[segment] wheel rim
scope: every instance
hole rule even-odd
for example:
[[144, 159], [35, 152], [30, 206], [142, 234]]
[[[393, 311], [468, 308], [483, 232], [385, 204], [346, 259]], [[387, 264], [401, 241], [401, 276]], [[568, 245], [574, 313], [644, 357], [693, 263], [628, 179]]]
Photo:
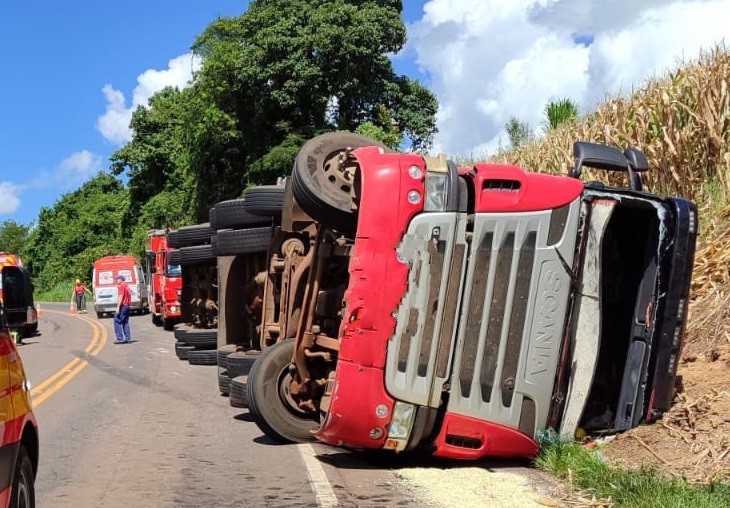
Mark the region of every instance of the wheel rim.
[[323, 176], [330, 187], [346, 196], [350, 199], [352, 210], [356, 209], [355, 200], [355, 174], [358, 168], [356, 161], [351, 155], [351, 149], [347, 148], [343, 150], [338, 150], [329, 155], [325, 160], [322, 169]]
[[19, 508], [28, 508], [31, 506], [30, 495], [29, 480], [25, 472], [21, 472], [18, 485], [16, 496], [16, 506]]
[[278, 379], [278, 394], [285, 408], [293, 415], [299, 418], [310, 420], [309, 419], [314, 420], [316, 415], [301, 409], [296, 400], [290, 393], [290, 386], [293, 379], [288, 364], [282, 371]]

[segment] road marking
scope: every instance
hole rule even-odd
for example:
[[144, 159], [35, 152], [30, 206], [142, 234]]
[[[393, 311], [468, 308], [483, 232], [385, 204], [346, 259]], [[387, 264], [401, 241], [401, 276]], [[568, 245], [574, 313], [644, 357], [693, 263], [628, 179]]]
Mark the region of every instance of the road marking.
[[318, 503], [321, 508], [329, 508], [339, 506], [338, 500], [326, 475], [317, 458], [313, 448], [310, 444], [303, 443], [296, 446], [297, 447], [306, 467], [309, 481]]
[[[58, 391], [83, 370], [88, 365], [88, 361], [80, 358], [75, 358], [58, 371], [37, 386], [31, 389], [30, 395], [33, 407], [36, 408], [49, 397]], [[107, 341], [107, 329], [94, 320], [86, 316], [77, 316], [76, 317], [88, 323], [93, 328], [93, 335], [91, 341], [84, 351], [86, 357], [90, 356], [95, 357], [102, 351]], [[46, 311], [62, 314], [68, 314], [64, 312], [52, 311]]]

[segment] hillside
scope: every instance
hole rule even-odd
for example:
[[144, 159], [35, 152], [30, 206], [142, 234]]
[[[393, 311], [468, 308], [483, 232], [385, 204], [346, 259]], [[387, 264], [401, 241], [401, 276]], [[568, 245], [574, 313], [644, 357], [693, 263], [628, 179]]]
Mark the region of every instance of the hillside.
[[593, 112], [513, 151], [501, 153], [497, 158], [532, 170], [565, 174], [572, 165], [572, 144], [577, 139], [622, 147], [633, 146], [647, 153], [651, 169], [645, 180], [647, 188], [658, 194], [680, 196], [694, 200], [699, 206], [700, 236], [696, 255], [686, 338], [679, 368], [681, 378], [674, 407], [657, 423], [640, 427], [616, 437], [606, 444], [604, 455], [614, 462], [631, 467], [652, 466], [671, 475], [683, 476], [693, 481], [730, 480], [730, 198], [730, 51], [720, 45], [672, 73], [652, 81], [629, 97], [608, 99]]

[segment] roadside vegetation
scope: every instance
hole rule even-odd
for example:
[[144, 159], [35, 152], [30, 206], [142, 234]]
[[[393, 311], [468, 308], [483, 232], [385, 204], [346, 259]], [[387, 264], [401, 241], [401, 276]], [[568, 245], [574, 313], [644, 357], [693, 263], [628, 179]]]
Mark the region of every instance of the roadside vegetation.
[[566, 493], [565, 501], [575, 506], [581, 506], [635, 508], [716, 508], [730, 505], [730, 484], [721, 482], [705, 484], [693, 484], [682, 478], [667, 478], [656, 470], [647, 468], [636, 471], [627, 470], [610, 465], [601, 455], [600, 448], [589, 450], [577, 443], [558, 440], [543, 446], [541, 453], [535, 462], [538, 467], [568, 482], [576, 490]]
[[166, 88], [153, 95], [148, 108], [140, 106], [131, 117], [132, 140], [112, 155], [110, 173], [101, 173], [78, 190], [63, 196], [53, 207], [42, 209], [33, 227], [7, 223], [0, 228], [0, 248], [20, 255], [33, 276], [38, 298], [49, 298], [76, 278], [89, 282], [93, 260], [108, 254], [142, 254], [147, 231], [207, 222], [210, 207], [219, 201], [240, 197], [248, 186], [273, 183], [290, 172], [294, 156], [306, 140], [325, 131], [342, 130], [361, 132], [394, 148], [404, 146], [415, 151], [428, 150], [435, 130], [436, 98], [419, 82], [395, 73], [388, 55], [399, 51], [406, 42], [406, 30], [401, 15], [402, 1], [356, 2], [349, 0], [273, 0], [252, 3], [242, 16], [215, 19], [191, 44], [192, 51], [203, 61], [189, 88]]

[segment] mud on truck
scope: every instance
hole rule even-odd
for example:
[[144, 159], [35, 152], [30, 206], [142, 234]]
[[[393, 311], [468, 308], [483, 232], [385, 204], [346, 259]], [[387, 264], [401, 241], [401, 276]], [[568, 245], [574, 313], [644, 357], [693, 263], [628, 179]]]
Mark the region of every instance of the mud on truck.
[[[302, 147], [285, 187], [281, 218], [273, 223], [267, 269], [236, 278], [242, 288], [237, 300], [221, 298], [227, 307], [258, 299], [261, 318], [253, 317], [253, 336], [219, 337], [219, 346], [261, 350], [245, 380], [245, 400], [258, 426], [275, 440], [299, 442], [315, 438], [336, 446], [401, 451], [418, 449], [437, 456], [466, 459], [535, 456], [540, 432], [550, 428], [563, 436], [572, 436], [580, 429], [592, 433], [617, 432], [660, 417], [671, 404], [684, 330], [697, 227], [695, 204], [680, 198], [664, 198], [643, 190], [642, 175], [649, 167], [642, 152], [576, 141], [574, 168], [565, 176], [532, 173], [510, 165], [481, 163], [461, 168], [445, 158], [396, 153], [356, 134], [337, 132], [313, 138]], [[615, 173], [629, 183], [625, 187], [580, 179], [584, 168]]]

